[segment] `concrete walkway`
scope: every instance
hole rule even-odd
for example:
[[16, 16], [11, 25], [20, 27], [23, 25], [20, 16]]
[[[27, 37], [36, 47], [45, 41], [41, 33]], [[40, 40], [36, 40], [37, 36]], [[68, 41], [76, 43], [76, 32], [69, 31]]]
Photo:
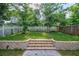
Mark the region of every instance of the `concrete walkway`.
[[23, 55], [24, 56], [61, 56], [59, 52], [55, 50], [28, 50], [24, 52]]

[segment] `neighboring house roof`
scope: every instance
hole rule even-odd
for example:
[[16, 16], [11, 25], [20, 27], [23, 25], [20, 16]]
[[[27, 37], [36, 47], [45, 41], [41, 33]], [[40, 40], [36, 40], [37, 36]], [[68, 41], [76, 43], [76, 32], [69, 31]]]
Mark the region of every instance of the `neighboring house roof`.
[[9, 18], [11, 19], [9, 20], [3, 20], [5, 24], [12, 23], [17, 23], [18, 19], [17, 21], [17, 17], [13, 16]]
[[4, 22], [5, 24], [10, 23], [12, 22], [10, 21], [8, 21], [4, 20]]
[[11, 23], [17, 23], [18, 19], [17, 21], [17, 17], [13, 16], [10, 18]]

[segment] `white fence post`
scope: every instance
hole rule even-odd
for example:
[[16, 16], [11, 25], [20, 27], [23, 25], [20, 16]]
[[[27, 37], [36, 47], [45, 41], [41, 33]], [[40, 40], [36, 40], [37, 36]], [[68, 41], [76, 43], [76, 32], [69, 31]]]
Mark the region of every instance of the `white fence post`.
[[14, 35], [15, 31], [15, 27], [13, 25], [12, 31], [13, 29], [12, 33], [13, 32]]
[[2, 32], [3, 34], [1, 35], [5, 36], [4, 31], [5, 31], [4, 24], [2, 27]]

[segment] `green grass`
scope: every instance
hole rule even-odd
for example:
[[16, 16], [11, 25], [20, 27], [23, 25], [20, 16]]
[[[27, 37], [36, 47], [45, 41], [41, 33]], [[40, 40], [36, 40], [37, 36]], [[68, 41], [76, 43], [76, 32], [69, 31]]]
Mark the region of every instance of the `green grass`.
[[26, 40], [30, 38], [36, 39], [43, 38], [48, 38], [48, 34], [44, 32], [29, 32], [25, 34], [23, 34], [19, 33], [11, 35], [8, 35], [4, 37], [0, 37], [0, 40]]
[[0, 56], [22, 56], [22, 55], [24, 51], [25, 50], [17, 49], [12, 49], [14, 50], [8, 49], [0, 49]]
[[58, 41], [79, 41], [79, 36], [73, 35], [68, 34], [59, 32], [52, 32], [49, 34], [50, 38], [53, 38]]
[[19, 34], [8, 35], [4, 37], [3, 38], [1, 35], [0, 40], [23, 40], [28, 38], [25, 38], [26, 34], [17, 33]]
[[26, 37], [36, 39], [44, 38], [48, 38], [48, 34], [44, 32], [29, 32], [26, 36]]
[[59, 51], [59, 53], [63, 56], [79, 56], [79, 50], [63, 50]]
[[59, 32], [52, 32], [48, 33], [44, 32], [29, 32], [25, 34], [17, 33], [19, 34], [8, 35], [4, 37], [0, 37], [0, 40], [26, 40], [30, 38], [35, 39], [48, 39], [48, 38], [57, 40], [58, 41], [79, 41], [79, 36], [67, 34]]

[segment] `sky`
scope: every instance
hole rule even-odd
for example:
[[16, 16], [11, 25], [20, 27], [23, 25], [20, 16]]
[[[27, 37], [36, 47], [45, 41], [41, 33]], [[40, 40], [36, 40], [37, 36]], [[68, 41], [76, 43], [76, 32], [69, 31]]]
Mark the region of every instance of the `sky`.
[[73, 5], [75, 3], [65, 3], [67, 4], [63, 4], [63, 7], [64, 9]]
[[[76, 3], [64, 3], [63, 5], [63, 9], [67, 9], [66, 8], [71, 6]], [[39, 5], [32, 4], [29, 5], [34, 9], [40, 8], [37, 6]]]

